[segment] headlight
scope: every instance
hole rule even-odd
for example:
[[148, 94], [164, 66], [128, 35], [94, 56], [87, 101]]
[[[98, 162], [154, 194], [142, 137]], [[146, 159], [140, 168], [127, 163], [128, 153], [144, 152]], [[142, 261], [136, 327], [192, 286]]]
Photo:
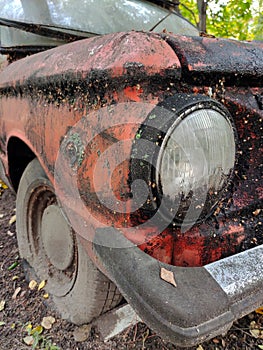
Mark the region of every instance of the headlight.
[[172, 202], [177, 201], [178, 197], [182, 203], [188, 198], [195, 199], [195, 207], [204, 206], [208, 195], [210, 199], [209, 207], [213, 207], [218, 202], [218, 194], [223, 188], [232, 171], [235, 161], [235, 140], [233, 128], [227, 115], [215, 105], [207, 106], [202, 104], [198, 104], [193, 107], [185, 111], [174, 123], [167, 133], [162, 143], [157, 161], [156, 174], [157, 183], [163, 195]]
[[[151, 171], [146, 165], [140, 177], [147, 181], [146, 176], [147, 171], [151, 178], [150, 182], [156, 184], [152, 197], [156, 199], [158, 208], [161, 215], [171, 221], [189, 223], [197, 222], [208, 215], [222, 197], [223, 190], [227, 187], [234, 167], [236, 155], [235, 138], [235, 131], [228, 111], [219, 103], [204, 96], [184, 95], [180, 94], [171, 98], [160, 106], [160, 114], [156, 108], [156, 124], [147, 122], [142, 136], [151, 141], [158, 141], [159, 146], [151, 160]], [[152, 132], [146, 131], [147, 127]], [[167, 115], [164, 110], [168, 111]]]

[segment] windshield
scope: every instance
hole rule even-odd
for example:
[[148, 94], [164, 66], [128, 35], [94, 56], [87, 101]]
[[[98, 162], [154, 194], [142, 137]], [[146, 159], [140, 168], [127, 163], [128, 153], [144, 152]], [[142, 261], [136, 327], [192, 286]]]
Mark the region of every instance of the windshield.
[[[0, 9], [1, 24], [6, 26], [1, 26], [1, 45], [6, 46], [29, 45], [56, 45], [65, 42], [61, 37], [52, 34], [52, 30], [58, 32], [74, 34], [78, 37], [85, 37], [123, 31], [136, 30], [155, 31], [160, 32], [164, 30], [178, 34], [191, 35], [198, 35], [197, 29], [184, 19], [175, 13], [148, 1], [132, 0], [42, 0], [0, 0]], [[33, 30], [27, 24], [39, 24], [43, 26], [38, 29], [48, 29], [46, 34], [42, 31], [37, 32], [37, 25]], [[24, 27], [19, 26], [16, 22], [22, 23]], [[41, 37], [34, 34], [31, 32], [41, 34]], [[17, 21], [12, 23], [9, 21]]]

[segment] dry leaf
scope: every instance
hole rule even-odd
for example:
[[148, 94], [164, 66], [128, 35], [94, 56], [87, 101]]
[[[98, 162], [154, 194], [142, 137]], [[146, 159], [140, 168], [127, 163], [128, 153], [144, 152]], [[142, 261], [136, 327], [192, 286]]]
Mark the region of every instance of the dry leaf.
[[46, 281], [44, 280], [42, 281], [41, 281], [38, 287], [38, 291], [44, 288], [46, 284]]
[[5, 302], [6, 304], [5, 300], [1, 300], [0, 303], [0, 311], [3, 311], [5, 306]]
[[260, 338], [258, 339], [263, 339], [263, 331], [260, 329], [259, 328], [258, 324], [254, 321], [253, 320], [250, 324], [250, 330], [249, 330], [251, 335], [255, 338], [257, 339]]
[[83, 342], [87, 340], [90, 334], [91, 328], [91, 324], [87, 324], [79, 327], [73, 332], [74, 340], [77, 342]]
[[263, 345], [258, 345], [259, 350], [260, 349], [263, 349]]
[[262, 209], [256, 209], [253, 213], [254, 216], [256, 216], [260, 214], [261, 210]]
[[0, 187], [4, 189], [7, 189], [8, 187], [1, 179], [0, 181]]
[[9, 225], [11, 225], [16, 222], [16, 215], [14, 215], [10, 218], [9, 223]]
[[0, 326], [4, 326], [6, 323], [4, 321], [0, 321]]
[[166, 269], [162, 267], [161, 270], [160, 276], [161, 278], [162, 279], [167, 282], [175, 286], [176, 288], [177, 286], [177, 285], [175, 281], [173, 272]]
[[30, 335], [32, 328], [32, 324], [30, 323], [26, 325], [26, 330]]
[[260, 337], [260, 333], [261, 333], [259, 329], [250, 329], [250, 331], [251, 335], [255, 338], [259, 338]]
[[43, 331], [43, 327], [41, 325], [37, 325], [37, 326], [32, 329], [31, 328], [30, 334], [32, 335], [37, 334], [41, 334]]
[[218, 344], [221, 342], [216, 338], [215, 338], [211, 340], [214, 342], [212, 343]]
[[29, 285], [28, 285], [30, 290], [34, 290], [37, 286], [37, 282], [35, 280], [31, 280], [29, 283]]
[[263, 314], [263, 306], [259, 308], [254, 311], [259, 314]]
[[42, 327], [48, 330], [52, 328], [52, 326], [55, 322], [56, 321], [54, 317], [50, 316], [46, 317], [44, 317], [41, 323]]
[[20, 292], [21, 291], [21, 287], [20, 287], [16, 288], [16, 289], [13, 295], [12, 294], [12, 299], [15, 300], [17, 296]]
[[49, 294], [47, 293], [46, 292], [43, 296], [44, 299], [48, 299], [49, 298]]
[[27, 345], [32, 346], [34, 342], [34, 340], [33, 336], [27, 336], [23, 338], [24, 343]]
[[203, 345], [199, 345], [196, 349], [197, 350], [203, 350], [205, 349], [201, 346]]
[[24, 297], [26, 293], [25, 289], [23, 292], [22, 290], [20, 297]]

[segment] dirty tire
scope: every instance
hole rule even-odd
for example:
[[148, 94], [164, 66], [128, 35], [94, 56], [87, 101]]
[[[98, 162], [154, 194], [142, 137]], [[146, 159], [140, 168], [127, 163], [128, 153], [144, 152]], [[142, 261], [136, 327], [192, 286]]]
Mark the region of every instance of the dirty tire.
[[20, 254], [24, 261], [26, 275], [36, 275], [39, 281], [47, 281], [45, 289], [51, 296], [52, 304], [62, 317], [76, 324], [88, 323], [94, 318], [114, 307], [120, 302], [121, 296], [116, 287], [108, 278], [99, 271], [88, 256], [78, 238], [63, 215], [51, 184], [37, 159], [33, 159], [29, 164], [24, 172], [19, 185], [16, 204], [17, 216], [17, 235]]

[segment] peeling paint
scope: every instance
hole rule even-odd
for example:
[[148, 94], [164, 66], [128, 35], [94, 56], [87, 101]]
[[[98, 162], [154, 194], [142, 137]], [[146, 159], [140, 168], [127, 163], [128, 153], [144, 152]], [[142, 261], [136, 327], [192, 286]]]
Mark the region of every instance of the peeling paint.
[[[262, 164], [262, 125], [263, 115], [262, 106], [263, 52], [261, 43], [238, 43], [231, 41], [208, 38], [195, 38], [135, 32], [114, 34], [73, 43], [29, 57], [12, 64], [0, 73], [0, 138], [1, 158], [8, 174], [7, 142], [12, 136], [21, 139], [40, 159], [49, 177], [53, 181], [54, 166], [60, 145], [66, 134], [70, 135], [63, 151], [68, 155], [71, 166], [78, 175], [80, 196], [93, 215], [104, 224], [118, 228], [131, 227], [129, 238], [136, 243], [140, 242], [141, 249], [158, 260], [181, 266], [200, 266], [263, 243], [262, 208], [263, 191]], [[102, 207], [95, 190], [92, 175], [96, 162], [109, 147], [120, 141], [131, 140], [116, 156], [104, 163], [103, 171], [97, 185], [102, 193], [108, 195], [109, 173], [114, 174], [111, 185], [115, 198], [115, 205], [129, 209], [129, 200], [132, 196], [130, 178], [130, 161], [122, 162], [115, 170], [114, 165], [122, 153], [128, 160], [132, 153], [133, 141], [142, 137], [138, 125], [144, 122], [148, 115], [150, 120], [156, 120], [156, 114], [152, 112], [154, 106], [178, 92], [193, 95], [201, 94], [212, 98], [224, 104], [231, 114], [237, 130], [237, 158], [232, 181], [212, 214], [183, 235], [178, 227], [169, 227], [158, 235], [156, 227], [148, 227], [137, 231], [134, 227], [147, 221], [152, 214], [148, 211], [136, 211], [131, 215]], [[123, 102], [134, 102], [134, 110], [121, 109], [118, 116], [119, 126], [93, 138], [89, 146], [82, 141], [112, 116], [109, 109]], [[149, 178], [148, 185], [154, 195], [149, 199], [156, 207], [156, 183]], [[140, 163], [143, 168], [150, 157], [146, 150]], [[148, 106], [138, 114], [136, 104], [144, 103]], [[130, 125], [121, 125], [123, 116], [129, 117]], [[80, 121], [79, 129], [69, 132]], [[106, 117], [103, 111], [103, 107], [108, 107]], [[66, 181], [72, 181], [66, 173]]]

